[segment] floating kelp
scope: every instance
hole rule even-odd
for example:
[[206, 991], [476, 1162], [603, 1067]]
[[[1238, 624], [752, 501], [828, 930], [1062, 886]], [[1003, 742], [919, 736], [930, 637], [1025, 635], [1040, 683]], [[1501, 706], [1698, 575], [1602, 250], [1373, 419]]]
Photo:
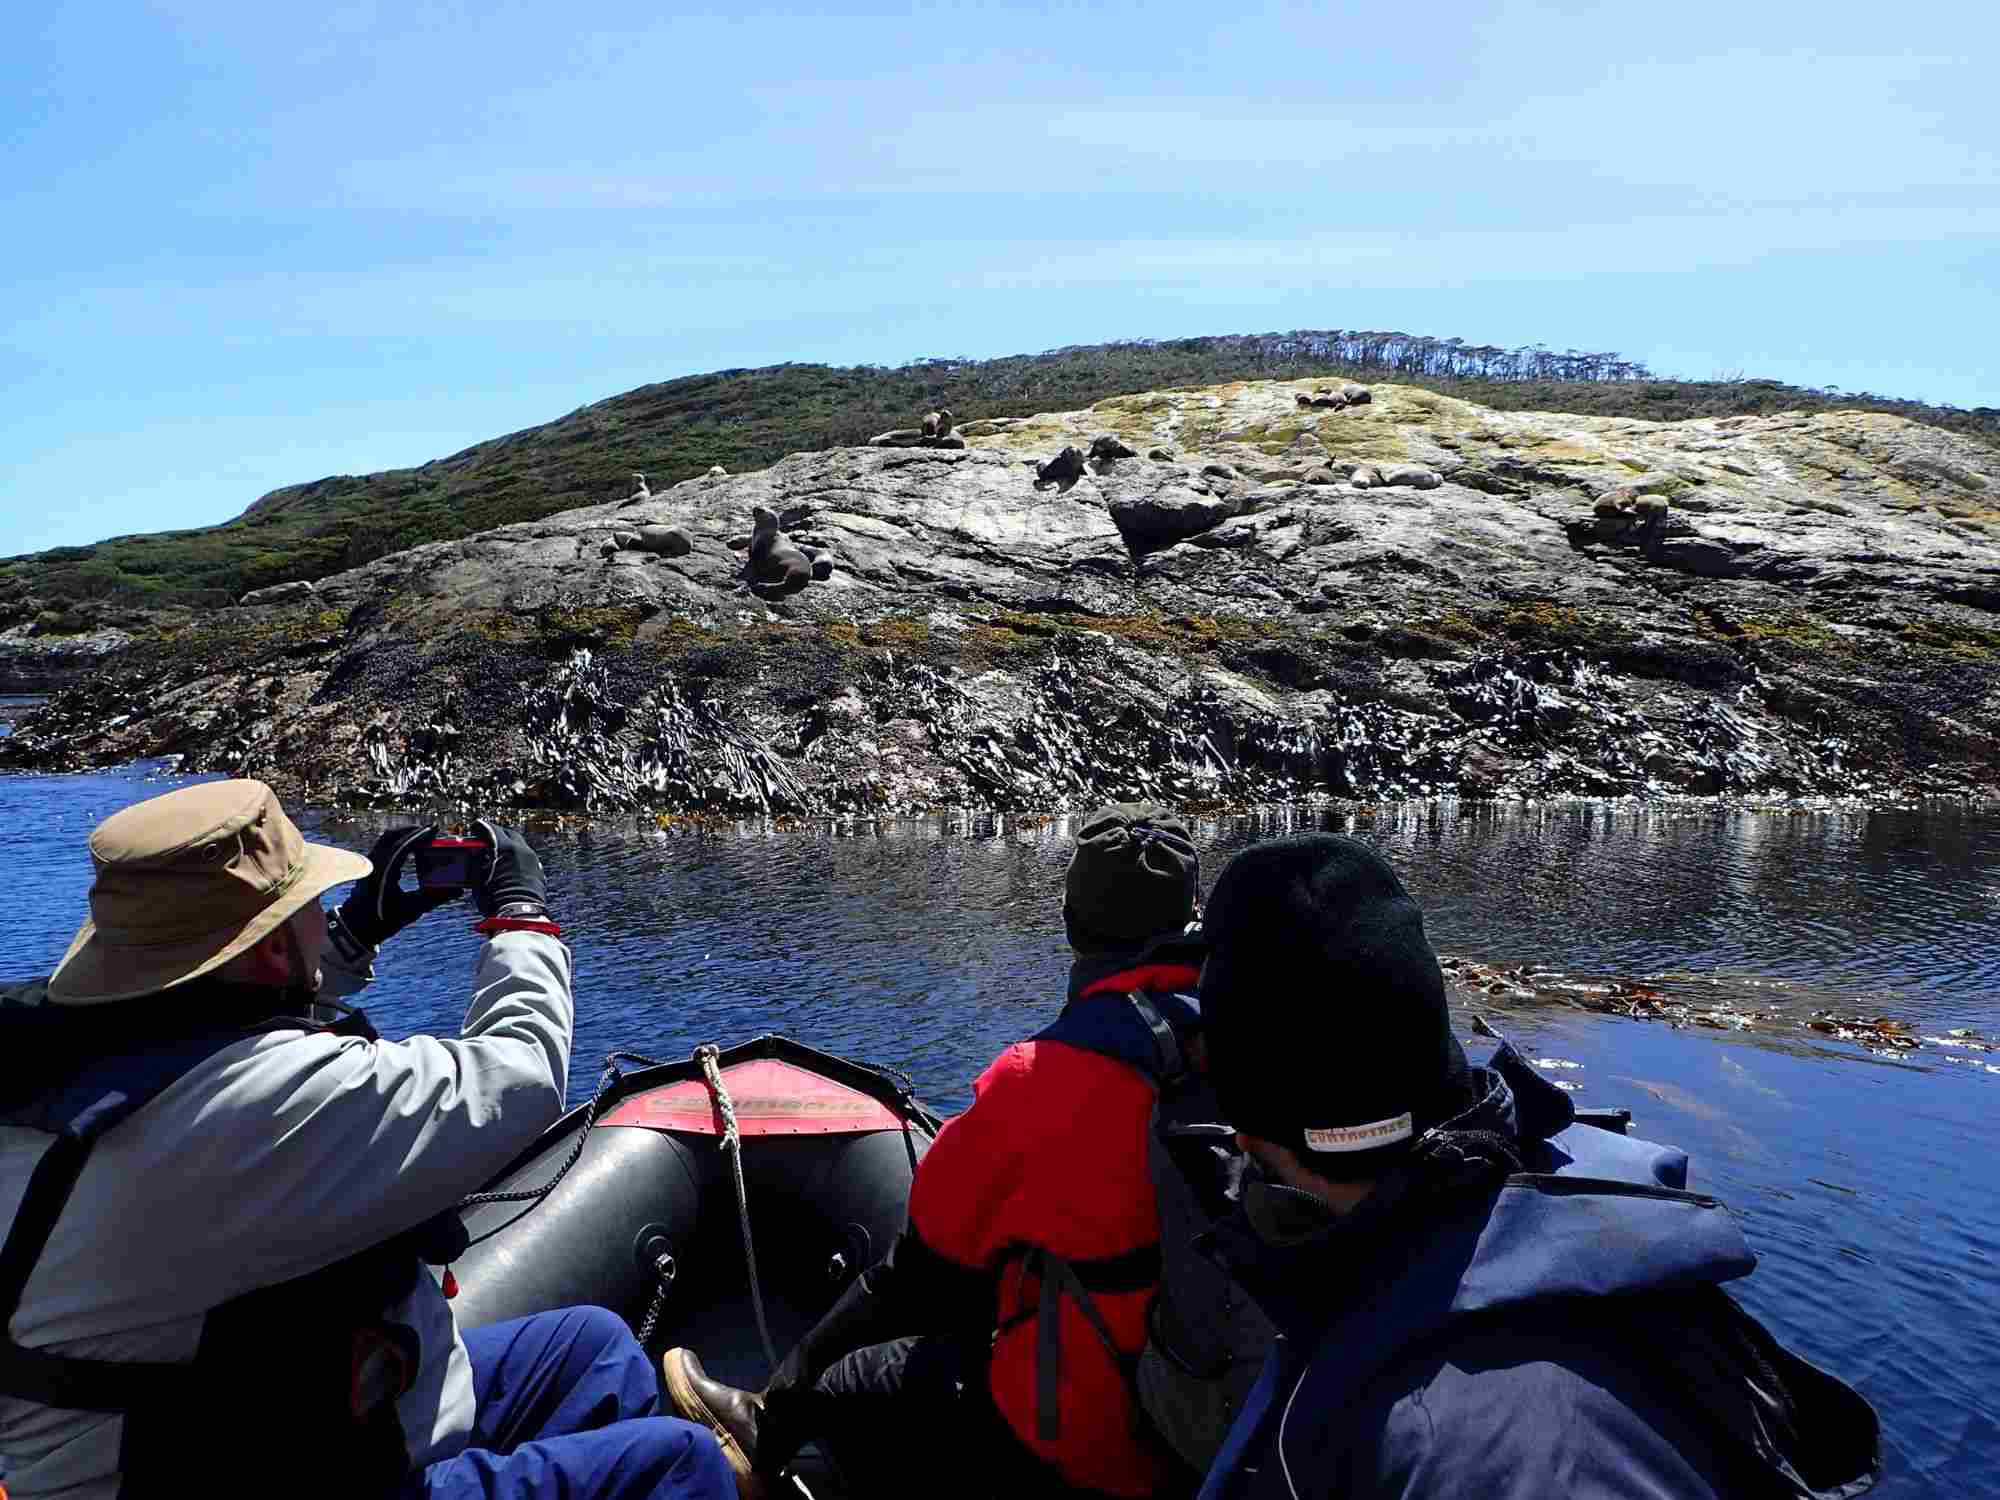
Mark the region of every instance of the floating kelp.
[[[1805, 1030], [1860, 1045], [1879, 1056], [1894, 1057], [1934, 1048], [1943, 1059], [1985, 1066], [1982, 1054], [2000, 1051], [2000, 1045], [1965, 1027], [1941, 1035], [1921, 1035], [1908, 1023], [1886, 1015], [1864, 1017], [1821, 1010], [1802, 1016], [1778, 1010], [1730, 1004], [1700, 1005], [1651, 983], [1620, 978], [1574, 976], [1546, 967], [1487, 965], [1459, 956], [1440, 958], [1441, 969], [1463, 1004], [1474, 1007], [1493, 1000], [1549, 1003], [1633, 1019], [1662, 1021], [1672, 1027], [1700, 1027], [1720, 1030], [1774, 1032]], [[1561, 1069], [1578, 1066], [1558, 1058], [1536, 1059], [1538, 1068]], [[1472, 1027], [1477, 1034], [1498, 1035], [1475, 1013]]]

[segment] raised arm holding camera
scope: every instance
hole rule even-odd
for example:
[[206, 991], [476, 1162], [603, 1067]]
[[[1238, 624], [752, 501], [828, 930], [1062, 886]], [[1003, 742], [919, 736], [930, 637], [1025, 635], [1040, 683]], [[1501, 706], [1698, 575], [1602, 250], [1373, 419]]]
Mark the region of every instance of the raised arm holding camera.
[[[401, 881], [438, 841], [434, 828], [392, 829], [367, 859], [304, 840], [267, 786], [243, 779], [188, 787], [120, 811], [93, 831], [91, 913], [55, 974], [0, 1007], [0, 1226], [0, 1474], [12, 1499], [148, 1495], [176, 1485], [225, 1496], [271, 1490], [350, 1496], [682, 1496], [721, 1500], [735, 1491], [728, 1467], [707, 1431], [661, 1415], [657, 1377], [623, 1322], [603, 1309], [572, 1308], [460, 1335], [449, 1308], [449, 1261], [464, 1241], [454, 1207], [535, 1139], [562, 1110], [573, 1027], [570, 956], [549, 913], [541, 862], [520, 834], [484, 821], [464, 877], [482, 915], [470, 1006], [459, 1037], [382, 1041], [358, 1011], [328, 1023], [327, 1002], [368, 984], [380, 945], [461, 890]], [[318, 898], [348, 880], [358, 884], [338, 912], [323, 916]]]

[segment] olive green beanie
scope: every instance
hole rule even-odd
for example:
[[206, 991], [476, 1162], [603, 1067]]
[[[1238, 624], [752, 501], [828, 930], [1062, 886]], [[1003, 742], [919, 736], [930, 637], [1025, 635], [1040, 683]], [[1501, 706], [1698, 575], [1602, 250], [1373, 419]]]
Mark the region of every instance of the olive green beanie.
[[1161, 935], [1177, 932], [1195, 917], [1200, 862], [1187, 824], [1169, 809], [1152, 804], [1130, 803], [1101, 807], [1082, 820], [1066, 876], [1064, 918], [1070, 945], [1080, 953], [1135, 948]]

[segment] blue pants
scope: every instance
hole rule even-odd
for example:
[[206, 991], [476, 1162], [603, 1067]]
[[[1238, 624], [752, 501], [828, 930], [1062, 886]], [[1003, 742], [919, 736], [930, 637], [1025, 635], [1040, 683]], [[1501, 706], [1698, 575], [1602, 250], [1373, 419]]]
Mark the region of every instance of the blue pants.
[[467, 1449], [410, 1477], [401, 1500], [676, 1500], [736, 1500], [735, 1478], [713, 1435], [705, 1428], [661, 1414], [660, 1384], [652, 1363], [622, 1320], [602, 1307], [574, 1307], [464, 1332], [478, 1407]]

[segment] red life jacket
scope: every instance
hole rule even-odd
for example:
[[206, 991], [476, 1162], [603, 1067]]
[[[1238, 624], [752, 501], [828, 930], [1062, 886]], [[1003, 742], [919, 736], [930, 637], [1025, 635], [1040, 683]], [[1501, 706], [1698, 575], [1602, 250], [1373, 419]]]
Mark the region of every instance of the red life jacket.
[[[972, 1107], [945, 1125], [918, 1169], [911, 1196], [911, 1226], [927, 1246], [962, 1266], [998, 1271], [998, 1318], [989, 1370], [991, 1398], [1019, 1440], [1073, 1485], [1113, 1495], [1145, 1496], [1184, 1476], [1152, 1433], [1137, 1403], [1127, 1369], [1147, 1341], [1146, 1313], [1159, 1279], [1159, 1217], [1148, 1167], [1147, 1135], [1156, 1094], [1151, 1077], [1099, 1047], [1062, 1041], [1062, 1026], [1006, 1049], [975, 1083]], [[1075, 1298], [1061, 1297], [1058, 1312], [1062, 1357], [1055, 1412], [1046, 1412], [1038, 1389], [1041, 1285], [1033, 1249], [1056, 1254], [1079, 1274], [1119, 1358], [1112, 1353]], [[1193, 965], [1159, 962], [1108, 975], [1085, 988], [1064, 1015], [1092, 1006], [1115, 1007], [1129, 991], [1192, 990], [1199, 973]]]

